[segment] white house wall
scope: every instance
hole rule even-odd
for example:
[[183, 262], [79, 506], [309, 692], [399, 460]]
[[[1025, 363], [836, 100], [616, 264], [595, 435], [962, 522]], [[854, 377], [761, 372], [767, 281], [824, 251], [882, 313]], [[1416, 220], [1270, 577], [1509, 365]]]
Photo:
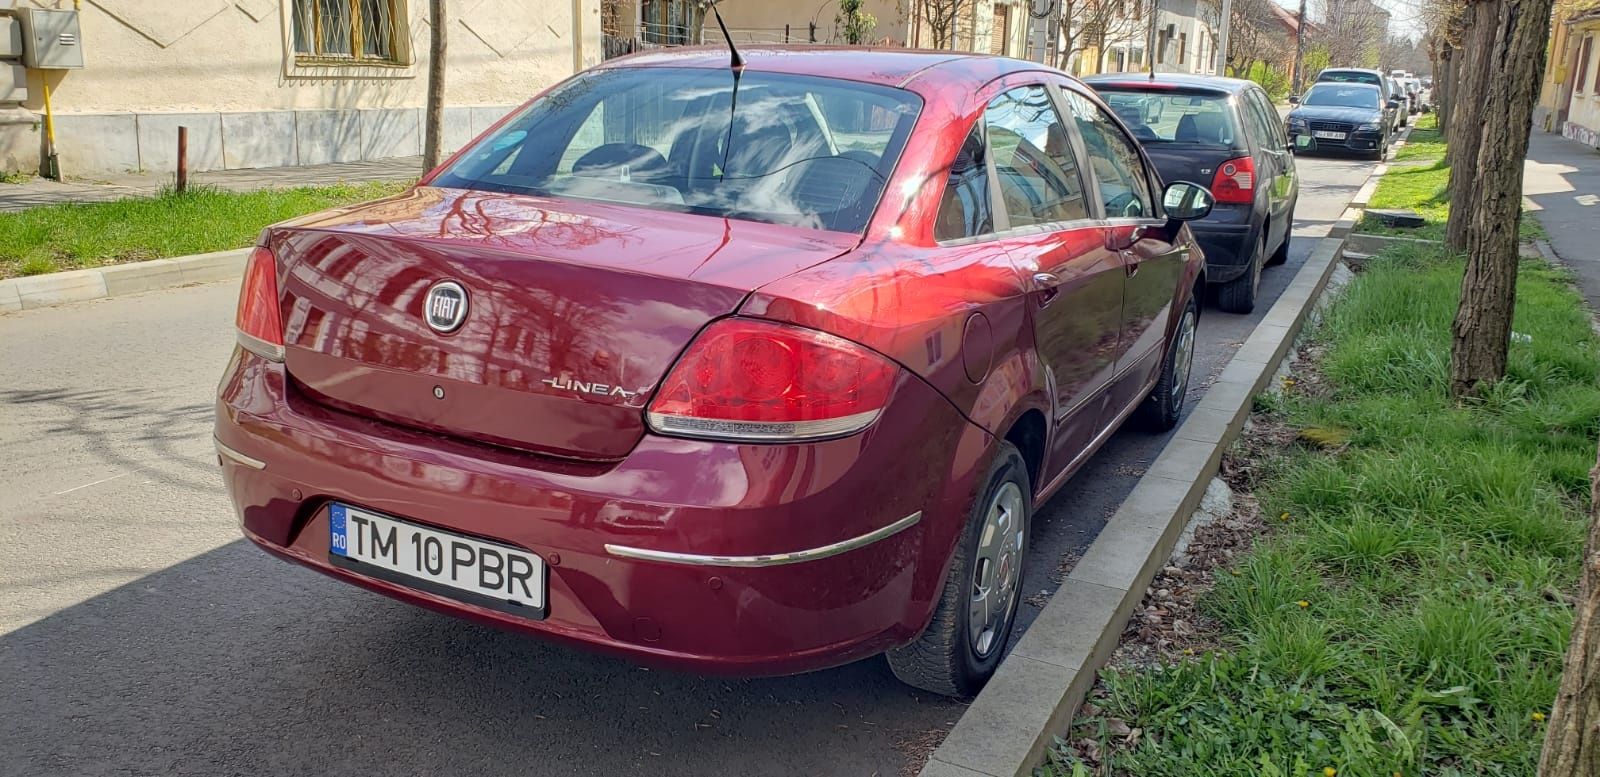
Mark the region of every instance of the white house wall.
[[[401, 67], [308, 67], [295, 64], [290, 37], [290, 0], [84, 0], [80, 23], [88, 67], [73, 71], [29, 71], [29, 110], [42, 114], [42, 86], [50, 84], [62, 171], [80, 176], [136, 170], [170, 171], [175, 162], [177, 126], [188, 126], [191, 170], [352, 161], [420, 154], [428, 58], [427, 0], [402, 0], [410, 45], [409, 63]], [[446, 0], [449, 16], [445, 143], [452, 151], [527, 97], [601, 58], [599, 0]], [[41, 144], [38, 126], [0, 126], [0, 162], [13, 169], [36, 167]], [[71, 0], [21, 0], [45, 7], [72, 8]]]

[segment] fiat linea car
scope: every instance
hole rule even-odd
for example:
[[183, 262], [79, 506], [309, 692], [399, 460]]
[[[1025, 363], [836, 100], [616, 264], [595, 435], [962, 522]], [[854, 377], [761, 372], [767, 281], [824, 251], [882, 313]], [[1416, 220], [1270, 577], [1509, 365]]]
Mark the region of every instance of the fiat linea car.
[[214, 435], [226, 483], [247, 537], [269, 553], [406, 602], [574, 645], [697, 672], [766, 676], [820, 669], [883, 653], [899, 678], [948, 695], [974, 693], [999, 663], [1017, 609], [1031, 514], [1130, 415], [1170, 428], [1184, 407], [1205, 263], [1182, 221], [1206, 215], [1212, 197], [1196, 183], [1161, 184], [1142, 151], [1097, 96], [1063, 73], [1000, 57], [806, 48], [747, 51], [736, 69], [726, 49], [679, 49], [616, 59], [548, 89], [401, 195], [300, 218], [265, 229], [249, 259], [237, 313], [238, 344], [221, 382]]

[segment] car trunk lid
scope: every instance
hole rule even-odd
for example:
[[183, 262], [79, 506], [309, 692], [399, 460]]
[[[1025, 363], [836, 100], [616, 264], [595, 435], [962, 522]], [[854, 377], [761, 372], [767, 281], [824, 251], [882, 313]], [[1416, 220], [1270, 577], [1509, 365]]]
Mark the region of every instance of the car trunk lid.
[[[274, 228], [270, 242], [279, 259], [288, 374], [309, 397], [350, 412], [458, 437], [559, 456], [603, 460], [625, 456], [644, 432], [642, 408], [678, 354], [708, 321], [734, 312], [750, 289], [839, 255], [857, 243], [852, 235], [594, 203], [422, 187], [402, 196], [300, 219]], [[452, 281], [465, 292], [465, 313], [458, 328], [443, 333], [430, 324], [427, 313], [450, 313], [448, 303], [429, 310], [430, 289]]]

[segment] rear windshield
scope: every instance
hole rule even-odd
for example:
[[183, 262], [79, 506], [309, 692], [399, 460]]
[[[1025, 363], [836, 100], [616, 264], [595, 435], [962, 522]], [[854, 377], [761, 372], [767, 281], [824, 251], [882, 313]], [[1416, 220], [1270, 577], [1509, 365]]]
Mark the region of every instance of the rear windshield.
[[1238, 130], [1228, 96], [1220, 93], [1194, 93], [1150, 92], [1129, 90], [1099, 89], [1100, 94], [1141, 142], [1185, 143], [1232, 148], [1237, 145]]
[[845, 232], [862, 232], [875, 207], [921, 107], [920, 99], [908, 91], [848, 81], [747, 71], [736, 82], [731, 69], [625, 68], [595, 72], [563, 84], [477, 144], [433, 181], [438, 186], [592, 200]]
[[1311, 89], [1302, 100], [1302, 105], [1362, 108], [1378, 109], [1379, 105], [1379, 92], [1367, 86], [1341, 86], [1329, 84], [1319, 84]]
[[1382, 79], [1378, 74], [1355, 71], [1323, 71], [1317, 78], [1317, 82], [1363, 83], [1382, 87]]

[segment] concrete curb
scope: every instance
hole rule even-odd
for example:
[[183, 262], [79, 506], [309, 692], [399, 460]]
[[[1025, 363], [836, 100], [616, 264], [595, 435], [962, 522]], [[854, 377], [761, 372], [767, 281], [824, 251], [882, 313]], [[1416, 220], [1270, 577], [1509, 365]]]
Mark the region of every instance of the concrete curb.
[[0, 312], [25, 310], [199, 283], [235, 279], [242, 275], [250, 247], [234, 250], [25, 277], [0, 280]]
[[[1305, 326], [1337, 265], [1345, 240], [1361, 217], [1362, 208], [1351, 205], [1315, 248], [1311, 256], [1215, 380], [1038, 616], [921, 771], [919, 777], [1030, 777], [1057, 735], [1064, 733], [1121, 638], [1124, 629], [1157, 571], [1164, 565], [1221, 462], [1223, 453], [1238, 436], [1252, 412], [1254, 397], [1266, 388]], [[1379, 164], [1361, 189], [1363, 207], [1387, 167]]]

